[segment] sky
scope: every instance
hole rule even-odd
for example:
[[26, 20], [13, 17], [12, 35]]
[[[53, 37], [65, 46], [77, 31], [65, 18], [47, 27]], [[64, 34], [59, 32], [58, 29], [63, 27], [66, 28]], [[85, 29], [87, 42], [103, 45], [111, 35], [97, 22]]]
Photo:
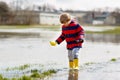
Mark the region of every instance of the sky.
[[[106, 7], [113, 8], [120, 8], [120, 0], [26, 0], [30, 3], [26, 3], [31, 5], [32, 3], [35, 4], [40, 5], [38, 4], [44, 3], [48, 3], [53, 5], [57, 7], [57, 9], [60, 8], [65, 9], [80, 10], [92, 10], [96, 8], [108, 8]], [[9, 3], [10, 1], [14, 1], [12, 0], [0, 0], [1, 1], [5, 1]]]
[[120, 0], [57, 0], [60, 5], [61, 3], [62, 8], [65, 4], [67, 8], [77, 9], [86, 10], [90, 10], [96, 8], [102, 8], [107, 7], [114, 8], [119, 7], [120, 9]]

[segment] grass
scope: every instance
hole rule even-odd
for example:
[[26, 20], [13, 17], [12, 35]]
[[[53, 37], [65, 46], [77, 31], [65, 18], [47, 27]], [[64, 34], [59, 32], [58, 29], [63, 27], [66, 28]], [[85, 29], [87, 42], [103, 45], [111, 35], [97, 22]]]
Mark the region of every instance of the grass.
[[60, 29], [60, 25], [0, 25], [0, 29], [23, 29], [36, 28], [45, 29], [55, 31], [59, 31]]
[[116, 28], [112, 30], [100, 31], [102, 32], [94, 31], [86, 31], [86, 33], [90, 33], [91, 34], [95, 33], [100, 34], [120, 34], [120, 27], [116, 27]]
[[25, 64], [25, 65], [19, 67], [19, 70], [23, 70], [30, 67], [30, 65], [29, 64]]
[[22, 65], [18, 67], [8, 68], [10, 67], [6, 68], [6, 71], [13, 70], [24, 70], [30, 67], [30, 65], [28, 64], [24, 64], [26, 65]]
[[60, 26], [36, 26], [35, 28], [48, 29], [48, 30], [59, 31], [60, 30]]
[[90, 65], [95, 63], [92, 62], [89, 62], [85, 63], [85, 65]]
[[0, 29], [18, 29], [31, 28], [51, 28], [49, 29], [59, 28], [61, 26], [57, 25], [0, 25]]
[[51, 76], [51, 75], [56, 73], [57, 71], [53, 69], [45, 71], [41, 73], [40, 73], [37, 71], [38, 72], [34, 72], [29, 76], [33, 78], [37, 78], [44, 79], [46, 77]]
[[[0, 29], [20, 29], [33, 28], [38, 28], [51, 30], [55, 31], [59, 31], [60, 29], [60, 25], [0, 25]], [[87, 33], [91, 34], [95, 33], [100, 34], [120, 34], [120, 26], [113, 26], [116, 27], [116, 28], [112, 30], [110, 29], [111, 30], [102, 31], [98, 32], [100, 31], [84, 31]], [[106, 26], [102, 26], [100, 27], [104, 27]], [[96, 25], [95, 27], [97, 27]], [[110, 27], [111, 27], [111, 26], [110, 25]]]
[[118, 27], [112, 30], [104, 31], [103, 32], [103, 33], [116, 34], [120, 34], [120, 27]]
[[0, 25], [0, 29], [22, 29], [27, 28], [31, 28], [33, 26], [27, 25]]
[[117, 59], [113, 58], [109, 61], [115, 62], [116, 60]]
[[36, 79], [40, 80], [44, 80], [44, 78], [45, 78], [52, 75], [53, 73], [54, 75], [57, 71], [53, 69], [52, 69], [45, 71], [41, 73], [37, 70], [38, 71], [34, 71], [30, 74], [32, 75], [26, 76], [28, 75], [23, 75], [22, 77], [18, 78], [11, 78], [13, 79], [9, 78], [6, 78], [1, 75], [3, 74], [0, 74], [0, 80], [36, 80]]
[[[57, 73], [57, 70], [53, 69], [45, 70], [41, 69], [45, 66], [43, 65], [38, 64], [40, 65], [36, 64], [29, 65], [31, 64], [27, 64], [23, 65], [17, 67], [7, 68], [4, 70], [9, 71], [14, 71], [15, 70], [24, 71], [26, 68], [29, 72], [29, 76], [28, 73], [21, 74], [24, 76], [19, 77], [15, 75], [17, 77], [13, 78], [15, 77], [11, 78], [7, 78], [2, 76], [2, 74], [0, 74], [0, 80], [36, 80], [37, 79], [42, 80], [47, 77], [51, 76], [53, 74]], [[40, 67], [37, 69], [37, 68], [35, 69], [31, 69], [30, 67], [34, 67], [34, 66], [38, 67], [36, 66]], [[29, 70], [27, 69], [29, 68]], [[18, 73], [17, 75], [19, 75]]]

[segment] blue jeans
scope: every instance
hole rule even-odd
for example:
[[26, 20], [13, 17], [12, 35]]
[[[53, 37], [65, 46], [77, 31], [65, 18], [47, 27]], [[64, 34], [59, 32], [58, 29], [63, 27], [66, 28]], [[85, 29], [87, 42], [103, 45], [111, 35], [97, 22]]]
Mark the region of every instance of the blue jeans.
[[78, 55], [80, 48], [75, 48], [71, 50], [68, 50], [68, 55], [69, 61], [73, 61], [74, 59], [78, 59]]

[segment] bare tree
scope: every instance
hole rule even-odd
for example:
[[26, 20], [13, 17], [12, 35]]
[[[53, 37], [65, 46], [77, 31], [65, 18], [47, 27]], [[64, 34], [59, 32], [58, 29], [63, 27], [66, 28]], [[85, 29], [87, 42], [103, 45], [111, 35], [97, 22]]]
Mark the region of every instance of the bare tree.
[[0, 24], [5, 24], [9, 23], [9, 19], [11, 15], [10, 9], [7, 3], [5, 2], [0, 2]]

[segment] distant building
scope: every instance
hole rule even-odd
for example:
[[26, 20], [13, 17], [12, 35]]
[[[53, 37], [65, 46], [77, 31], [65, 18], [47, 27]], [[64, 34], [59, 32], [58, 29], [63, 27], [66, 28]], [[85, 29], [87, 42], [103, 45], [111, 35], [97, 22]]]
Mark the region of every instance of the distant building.
[[100, 25], [105, 24], [105, 21], [109, 14], [108, 12], [96, 12], [94, 13], [93, 22], [93, 26], [95, 24], [96, 25]]
[[92, 12], [87, 12], [86, 15], [83, 16], [81, 20], [83, 22], [81, 23], [88, 24], [92, 24], [93, 22], [93, 17]]
[[33, 11], [22, 10], [18, 11], [14, 11], [13, 13], [13, 16], [8, 18], [10, 19], [8, 20], [6, 20], [6, 17], [2, 20], [0, 17], [2, 24], [35, 24], [50, 25], [59, 25], [60, 24], [59, 19], [59, 17], [60, 13], [50, 12], [45, 12]]
[[[39, 15], [40, 19], [40, 24], [54, 25], [59, 25], [60, 23], [59, 18], [61, 13], [60, 12], [56, 13], [58, 12], [40, 12], [40, 17]], [[73, 16], [73, 14], [71, 15], [72, 19], [75, 19], [77, 17]]]
[[105, 16], [98, 16], [94, 18], [92, 24], [97, 24], [95, 25], [100, 24], [104, 24], [104, 22], [106, 18]]
[[63, 12], [66, 12], [74, 16], [75, 19], [80, 23], [85, 23], [85, 21], [86, 21], [84, 17], [88, 12], [86, 11], [82, 11], [76, 10], [74, 11], [70, 10], [68, 10]]
[[39, 17], [40, 21], [39, 19], [39, 24], [52, 25], [59, 25], [60, 24], [59, 20], [59, 16], [60, 14], [59, 13], [49, 12], [40, 12]]
[[11, 13], [13, 15], [6, 17], [8, 16], [0, 16], [0, 24], [34, 24], [49, 25], [58, 25], [60, 24], [59, 17], [61, 13], [66, 12], [70, 14], [71, 16], [72, 14], [72, 18], [78, 21], [79, 23], [84, 24], [102, 25], [120, 25], [120, 13], [112, 12], [114, 13], [104, 12], [100, 12], [84, 11], [67, 11], [59, 12], [61, 11], [53, 12], [38, 11], [22, 10], [18, 10], [20, 11], [15, 11]]
[[95, 12], [94, 15], [94, 19], [93, 17], [92, 24], [95, 25], [120, 25], [120, 13], [115, 12], [109, 13], [111, 12]]
[[116, 20], [114, 16], [110, 15], [107, 17], [106, 16], [105, 23], [105, 24], [112, 25], [116, 24]]
[[105, 21], [105, 24], [112, 25], [120, 25], [120, 13], [115, 12], [111, 12], [113, 13], [110, 13], [107, 17]]

